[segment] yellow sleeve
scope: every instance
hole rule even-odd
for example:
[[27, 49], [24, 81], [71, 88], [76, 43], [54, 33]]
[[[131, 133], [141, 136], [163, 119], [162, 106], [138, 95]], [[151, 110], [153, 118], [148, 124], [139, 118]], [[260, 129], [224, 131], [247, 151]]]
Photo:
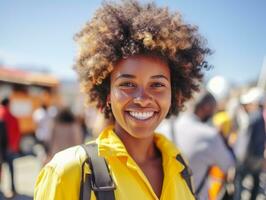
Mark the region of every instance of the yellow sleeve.
[[[46, 165], [41, 171], [38, 177], [35, 185], [34, 194], [34, 200], [79, 200], [80, 184], [80, 176], [77, 176], [78, 173], [63, 173], [57, 172], [56, 168], [52, 167], [54, 166]], [[91, 191], [91, 200], [96, 200], [95, 196], [93, 191]], [[85, 168], [85, 174], [88, 170], [90, 172], [89, 168]]]
[[[41, 171], [38, 177], [35, 185], [34, 194], [34, 199], [37, 200], [79, 200], [82, 169], [82, 164], [86, 158], [85, 151], [79, 146], [75, 146], [77, 147], [72, 147], [56, 154], [53, 158]], [[91, 172], [88, 165], [85, 163], [84, 174], [90, 174]], [[92, 191], [92, 200], [95, 199]]]
[[[55, 172], [54, 168], [50, 167], [51, 166], [46, 166], [46, 167], [42, 169], [37, 179], [37, 180], [34, 191], [34, 200], [63, 200], [63, 199], [67, 200], [67, 196], [68, 195], [64, 195], [64, 189], [62, 188], [63, 186], [60, 176]], [[66, 198], [62, 198], [65, 196]]]

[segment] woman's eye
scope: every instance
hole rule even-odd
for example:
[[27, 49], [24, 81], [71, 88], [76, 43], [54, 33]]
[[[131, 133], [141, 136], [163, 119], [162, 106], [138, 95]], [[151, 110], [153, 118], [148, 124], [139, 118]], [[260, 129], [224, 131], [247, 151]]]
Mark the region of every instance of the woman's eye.
[[157, 82], [156, 83], [152, 83], [152, 85], [151, 86], [156, 88], [160, 87], [164, 87], [165, 85], [163, 83]]
[[130, 87], [135, 87], [135, 84], [130, 82], [125, 82], [118, 85], [121, 87], [127, 87], [132, 88]]

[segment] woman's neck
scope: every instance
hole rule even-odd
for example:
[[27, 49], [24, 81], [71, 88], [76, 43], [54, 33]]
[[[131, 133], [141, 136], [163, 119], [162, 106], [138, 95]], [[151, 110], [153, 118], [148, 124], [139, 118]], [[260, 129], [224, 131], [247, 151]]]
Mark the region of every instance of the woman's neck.
[[145, 138], [136, 138], [131, 135], [125, 131], [125, 130], [116, 126], [114, 128], [117, 135], [121, 140], [122, 141], [131, 157], [139, 164], [145, 163], [146, 162], [157, 158], [160, 157], [160, 153], [156, 146], [154, 142], [153, 133], [151, 137]]

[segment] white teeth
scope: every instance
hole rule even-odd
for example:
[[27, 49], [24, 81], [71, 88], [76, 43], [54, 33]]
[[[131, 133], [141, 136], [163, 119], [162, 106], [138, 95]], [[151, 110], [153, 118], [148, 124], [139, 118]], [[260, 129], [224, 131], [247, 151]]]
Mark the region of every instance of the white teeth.
[[141, 120], [145, 120], [153, 116], [154, 112], [129, 112], [130, 115], [135, 118]]

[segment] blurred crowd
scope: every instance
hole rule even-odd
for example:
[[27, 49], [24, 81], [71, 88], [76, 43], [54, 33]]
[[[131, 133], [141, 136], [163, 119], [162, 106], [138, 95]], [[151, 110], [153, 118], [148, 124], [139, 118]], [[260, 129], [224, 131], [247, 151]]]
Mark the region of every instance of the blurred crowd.
[[[69, 147], [81, 144], [91, 139], [93, 135], [103, 123], [105, 123], [104, 119], [101, 115], [97, 114], [97, 110], [88, 108], [86, 116], [74, 115], [70, 107], [64, 106], [60, 107], [50, 106], [43, 104], [32, 113], [32, 119], [36, 127], [34, 135], [23, 135], [20, 131], [18, 118], [12, 113], [10, 98], [6, 97], [1, 99], [0, 112], [0, 184], [1, 182], [1, 172], [3, 162], [7, 164], [10, 174], [10, 190], [7, 195], [0, 190], [0, 199], [4, 198], [4, 195], [11, 199], [17, 195], [15, 180], [16, 174], [14, 164], [14, 160], [20, 157], [29, 155], [38, 157], [43, 166], [58, 152]], [[32, 142], [26, 142], [30, 140]]]
[[[214, 90], [204, 87], [199, 94], [195, 96], [187, 105], [185, 110], [176, 117], [164, 120], [157, 130], [158, 132], [163, 133], [175, 143], [189, 163], [193, 174], [194, 189], [199, 200], [209, 200], [228, 199], [235, 200], [248, 199], [255, 200], [259, 195], [265, 199], [265, 188], [261, 183], [261, 175], [265, 170], [265, 143], [266, 99], [265, 91], [257, 87], [251, 87], [243, 89], [239, 89], [231, 93], [221, 96]], [[34, 142], [29, 151], [23, 151], [23, 138], [20, 132], [19, 127], [18, 119], [12, 112], [10, 108], [10, 99], [6, 97], [1, 99], [0, 114], [0, 178], [1, 176], [1, 164], [6, 163], [11, 174], [10, 197], [15, 196], [17, 192], [15, 180], [16, 172], [14, 169], [14, 160], [22, 156], [30, 154], [41, 160], [42, 166], [46, 163], [58, 152], [71, 146], [78, 145], [95, 138], [105, 124], [112, 123], [105, 120], [98, 110], [89, 107], [84, 111], [82, 115], [75, 115], [72, 111], [70, 107], [59, 107], [43, 104], [34, 110], [32, 114], [32, 119], [36, 126], [34, 135], [32, 135]], [[252, 181], [252, 185], [247, 187], [245, 183], [246, 176]], [[249, 190], [248, 198], [243, 198], [243, 191]]]
[[[185, 112], [180, 113], [179, 117], [165, 120], [158, 129], [159, 132], [166, 133], [175, 143], [183, 154], [188, 159], [193, 175], [195, 192], [200, 200], [206, 200], [227, 199], [235, 200], [248, 199], [255, 200], [259, 197], [265, 200], [265, 186], [262, 185], [261, 176], [265, 166], [265, 141], [266, 103], [265, 92], [261, 89], [257, 87], [251, 87], [233, 94], [220, 97], [216, 91], [204, 90], [189, 103]], [[245, 184], [247, 177], [252, 184]]]

